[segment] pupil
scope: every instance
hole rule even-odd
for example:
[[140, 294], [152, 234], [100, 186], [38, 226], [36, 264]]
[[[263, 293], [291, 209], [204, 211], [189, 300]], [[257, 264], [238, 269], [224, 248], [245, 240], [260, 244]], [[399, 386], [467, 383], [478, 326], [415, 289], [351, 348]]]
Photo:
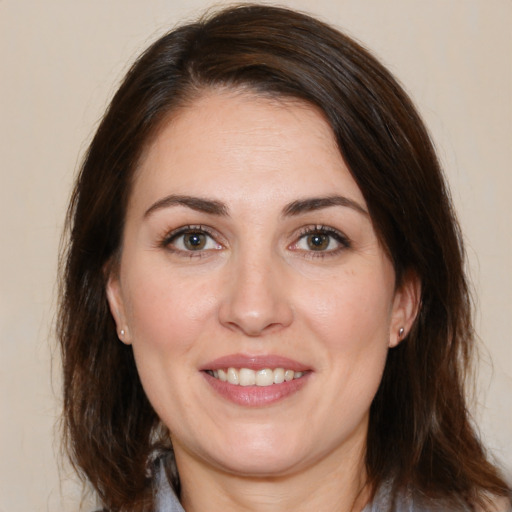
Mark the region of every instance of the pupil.
[[201, 249], [205, 244], [205, 235], [200, 233], [192, 233], [187, 235], [185, 239], [185, 244], [187, 248], [194, 250]]
[[328, 246], [329, 240], [327, 235], [321, 234], [313, 234], [315, 235], [310, 235], [308, 242], [309, 242], [309, 247], [314, 250], [324, 249]]

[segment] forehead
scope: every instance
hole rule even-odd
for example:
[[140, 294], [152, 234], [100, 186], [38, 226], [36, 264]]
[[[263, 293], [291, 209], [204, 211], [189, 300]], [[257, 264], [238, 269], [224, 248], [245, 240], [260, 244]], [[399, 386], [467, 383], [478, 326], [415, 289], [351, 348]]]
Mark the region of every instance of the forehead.
[[277, 195], [298, 197], [336, 191], [347, 195], [364, 204], [364, 200], [339, 151], [334, 134], [320, 110], [308, 103], [293, 99], [264, 97], [246, 91], [214, 90], [205, 93], [169, 116], [147, 148], [136, 173], [132, 195], [135, 200], [141, 196], [147, 196], [148, 202], [165, 193], [229, 196], [233, 199], [246, 197], [268, 199]]

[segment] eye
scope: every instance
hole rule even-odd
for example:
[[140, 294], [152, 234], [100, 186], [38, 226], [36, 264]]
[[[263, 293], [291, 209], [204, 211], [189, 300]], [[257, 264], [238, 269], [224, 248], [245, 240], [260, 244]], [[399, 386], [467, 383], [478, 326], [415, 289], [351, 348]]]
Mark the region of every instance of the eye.
[[292, 244], [291, 249], [308, 252], [327, 253], [335, 253], [346, 248], [350, 247], [350, 243], [347, 238], [340, 232], [332, 228], [321, 226], [311, 226], [303, 229], [299, 238], [296, 243]]
[[200, 227], [188, 226], [174, 231], [167, 236], [163, 241], [162, 245], [171, 250], [178, 252], [199, 252], [211, 250], [218, 250], [223, 248], [204, 227]]
[[333, 243], [332, 237], [330, 235], [323, 233], [313, 233], [315, 234], [310, 234], [303, 237], [307, 246], [309, 250], [317, 251], [321, 251], [328, 250]]

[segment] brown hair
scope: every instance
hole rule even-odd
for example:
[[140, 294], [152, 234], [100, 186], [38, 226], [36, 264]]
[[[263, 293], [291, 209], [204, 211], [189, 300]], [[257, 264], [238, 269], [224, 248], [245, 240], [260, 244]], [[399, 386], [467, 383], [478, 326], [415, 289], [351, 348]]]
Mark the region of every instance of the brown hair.
[[226, 9], [200, 21], [173, 30], [150, 46], [131, 68], [112, 101], [87, 152], [72, 197], [68, 217], [70, 240], [65, 256], [58, 330], [62, 349], [64, 373], [64, 421], [67, 446], [75, 466], [90, 481], [107, 507], [113, 511], [150, 510], [153, 501], [148, 463], [155, 452], [172, 449], [167, 434], [144, 394], [138, 377], [131, 348], [119, 342], [105, 295], [106, 273], [121, 248], [124, 219], [132, 178], [145, 146], [172, 112], [203, 90], [216, 87], [245, 88], [260, 94], [301, 99], [321, 108], [335, 135], [342, 155], [367, 202], [376, 232], [392, 260], [399, 284], [405, 272], [415, 272], [422, 282], [421, 311], [407, 339], [390, 351], [382, 382], [371, 407], [366, 464], [373, 490], [392, 480], [395, 495], [411, 488], [428, 497], [445, 500], [454, 507], [483, 505], [483, 494], [506, 495], [509, 489], [489, 461], [472, 427], [466, 407], [464, 385], [473, 346], [470, 299], [463, 269], [463, 245], [439, 165], [428, 135], [409, 98], [386, 69], [354, 41], [320, 21], [287, 9], [253, 5]]

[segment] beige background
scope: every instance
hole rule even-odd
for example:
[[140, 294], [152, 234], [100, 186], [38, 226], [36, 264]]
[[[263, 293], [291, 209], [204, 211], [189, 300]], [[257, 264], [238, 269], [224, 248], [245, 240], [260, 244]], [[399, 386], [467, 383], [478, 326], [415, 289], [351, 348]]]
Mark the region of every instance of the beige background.
[[[204, 0], [114, 0], [110, 1], [28, 0], [0, 0], [0, 236], [0, 512], [78, 511], [79, 488], [74, 486], [65, 467], [58, 476], [58, 437], [53, 434], [59, 411], [59, 366], [55, 353], [52, 325], [55, 307], [56, 260], [65, 207], [77, 162], [121, 76], [140, 49], [176, 22], [195, 17], [209, 3]], [[376, 52], [405, 85], [427, 121], [445, 167], [466, 236], [472, 275], [478, 295], [478, 331], [486, 347], [480, 372], [477, 417], [485, 440], [510, 473], [512, 468], [512, 244], [510, 195], [512, 190], [512, 0], [288, 0], [281, 3], [314, 13], [346, 30]]]

